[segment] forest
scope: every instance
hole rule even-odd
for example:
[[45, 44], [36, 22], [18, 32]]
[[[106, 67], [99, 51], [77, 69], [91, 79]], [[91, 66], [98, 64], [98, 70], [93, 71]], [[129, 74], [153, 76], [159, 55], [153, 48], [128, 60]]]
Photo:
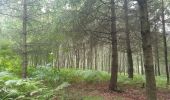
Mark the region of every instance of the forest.
[[0, 100], [170, 100], [170, 0], [0, 0]]

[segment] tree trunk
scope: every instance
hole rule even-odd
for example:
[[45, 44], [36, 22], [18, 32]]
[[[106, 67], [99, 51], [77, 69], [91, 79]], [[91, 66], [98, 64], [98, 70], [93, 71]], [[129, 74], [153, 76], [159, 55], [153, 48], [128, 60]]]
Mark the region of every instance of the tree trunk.
[[126, 30], [125, 28], [126, 32], [126, 44], [127, 48], [125, 49], [127, 49], [127, 53], [128, 67], [128, 77], [133, 79], [133, 63], [132, 54], [130, 42], [130, 35], [129, 26], [128, 11], [128, 4], [127, 0], [124, 0], [124, 4], [125, 18], [125, 26]]
[[57, 69], [60, 70], [60, 44], [57, 51], [57, 61], [58, 59], [57, 64]]
[[153, 58], [152, 51], [151, 38], [150, 27], [148, 17], [147, 0], [138, 0], [139, 7], [140, 11], [141, 29], [142, 43], [144, 58], [145, 73], [146, 75], [146, 89], [147, 99], [150, 100], [155, 100], [157, 99], [156, 90], [156, 84], [154, 72]]
[[124, 74], [125, 77], [126, 74], [126, 56], [125, 58], [126, 53], [122, 53], [122, 66]]
[[139, 59], [138, 52], [136, 57], [137, 65], [137, 71], [139, 75], [140, 73], [140, 68], [139, 63]]
[[157, 68], [157, 72], [159, 76], [161, 75], [160, 70], [160, 69], [159, 56], [159, 51], [157, 47], [156, 52], [157, 56], [156, 56]]
[[79, 65], [80, 60], [80, 56], [79, 51], [80, 50], [76, 49], [76, 68], [79, 69], [79, 68], [80, 63]]
[[93, 35], [91, 35], [90, 38], [90, 48], [89, 55], [90, 59], [89, 60], [90, 66], [89, 66], [92, 71], [93, 68], [93, 46], [94, 44], [93, 41], [94, 43], [93, 39]]
[[23, 41], [22, 39], [23, 47], [23, 53], [22, 57], [23, 55], [22, 69], [22, 78], [26, 78], [27, 76], [27, 61], [28, 63], [27, 58], [28, 60], [27, 55], [27, 4], [26, 0], [23, 0], [23, 26], [22, 33], [23, 31], [22, 35]]
[[86, 69], [86, 53], [85, 42], [83, 45], [83, 69]]
[[97, 44], [94, 51], [95, 51], [95, 70], [99, 69], [98, 68], [97, 59], [98, 61], [97, 49]]
[[159, 58], [159, 54], [158, 41], [158, 35], [156, 33], [156, 38], [155, 51], [155, 59], [156, 65], [155, 63], [156, 67], [156, 70], [157, 68], [156, 72], [159, 77], [160, 75], [160, 63], [158, 62], [160, 62]]
[[102, 47], [102, 51], [101, 58], [102, 63], [101, 64], [101, 69], [103, 72], [104, 68], [104, 47]]
[[141, 66], [141, 74], [144, 75], [144, 64], [143, 61], [144, 63], [143, 58], [143, 53], [140, 47], [140, 54]]
[[162, 23], [163, 27], [162, 28], [163, 32], [163, 36], [164, 48], [165, 64], [166, 70], [167, 80], [167, 84], [169, 84], [169, 73], [168, 60], [167, 47], [167, 43], [166, 34], [165, 25], [165, 21], [164, 8], [164, 1], [162, 0]]
[[122, 63], [122, 59], [121, 52], [118, 52], [119, 64], [118, 62], [119, 67], [118, 70], [121, 75], [122, 72], [122, 65], [121, 67]]
[[112, 45], [112, 63], [111, 72], [111, 76], [109, 88], [111, 90], [117, 90], [117, 83], [118, 69], [118, 59], [117, 44], [117, 39], [116, 24], [116, 20], [115, 5], [115, 0], [111, 0], [111, 31]]
[[113, 47], [109, 46], [109, 67], [108, 71], [110, 74], [111, 70], [111, 60], [112, 54], [111, 56], [112, 50], [111, 48]]

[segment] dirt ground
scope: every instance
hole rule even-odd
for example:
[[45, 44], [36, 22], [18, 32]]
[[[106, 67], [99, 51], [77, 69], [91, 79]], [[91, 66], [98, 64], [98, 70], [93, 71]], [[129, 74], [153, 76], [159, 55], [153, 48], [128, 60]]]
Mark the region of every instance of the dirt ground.
[[[66, 89], [66, 93], [70, 96], [67, 97], [70, 99], [64, 99], [67, 100], [146, 100], [145, 89], [145, 88], [138, 87], [126, 85], [122, 85], [120, 89], [124, 91], [120, 93], [111, 91], [108, 90], [108, 83], [89, 84], [85, 84], [81, 83], [83, 84], [74, 84], [69, 87]], [[158, 100], [170, 100], [170, 90], [166, 89], [158, 89], [158, 94], [157, 92]], [[88, 97], [90, 98], [83, 99], [81, 98], [84, 97]], [[54, 100], [58, 100], [60, 99], [56, 99]], [[92, 98], [93, 97], [95, 98]]]

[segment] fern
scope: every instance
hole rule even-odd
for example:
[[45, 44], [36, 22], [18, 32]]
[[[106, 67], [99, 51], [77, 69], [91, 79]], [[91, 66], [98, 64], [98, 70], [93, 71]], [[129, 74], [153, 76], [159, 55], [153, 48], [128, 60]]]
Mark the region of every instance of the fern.
[[71, 85], [67, 82], [65, 82], [63, 83], [56, 88], [55, 91], [58, 91], [63, 89]]

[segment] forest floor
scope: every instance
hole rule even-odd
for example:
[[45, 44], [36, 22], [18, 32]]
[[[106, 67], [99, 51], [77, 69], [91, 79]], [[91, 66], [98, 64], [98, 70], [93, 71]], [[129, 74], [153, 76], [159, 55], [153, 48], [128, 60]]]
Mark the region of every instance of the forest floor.
[[[64, 99], [67, 100], [146, 100], [145, 89], [146, 88], [142, 88], [142, 83], [140, 87], [125, 85], [120, 86], [123, 91], [123, 92], [120, 93], [111, 91], [108, 90], [108, 82], [104, 83], [90, 84], [74, 84], [67, 88], [66, 91], [67, 94], [69, 99]], [[157, 92], [158, 98], [158, 100], [170, 100], [170, 90], [168, 89], [158, 89], [158, 94]], [[57, 100], [59, 99], [54, 99]]]

